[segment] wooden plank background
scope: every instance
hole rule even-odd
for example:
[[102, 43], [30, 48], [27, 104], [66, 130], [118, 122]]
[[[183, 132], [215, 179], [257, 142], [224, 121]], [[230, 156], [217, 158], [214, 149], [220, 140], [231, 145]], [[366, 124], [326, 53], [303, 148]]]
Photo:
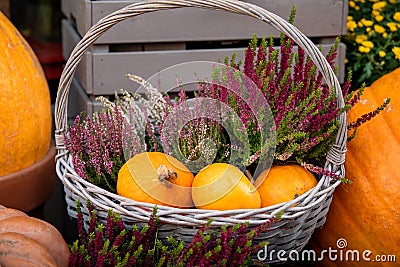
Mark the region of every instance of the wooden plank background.
[[[114, 91], [123, 88], [128, 89], [135, 85], [124, 76], [128, 73], [135, 74], [147, 78], [167, 67], [181, 63], [193, 61], [210, 61], [217, 62], [234, 53], [236, 53], [238, 59], [244, 60], [244, 48], [205, 49], [187, 50], [130, 51], [120, 52], [110, 52], [101, 45], [97, 45], [89, 52], [84, 57], [78, 67], [75, 75], [85, 90], [87, 94], [98, 95], [113, 95]], [[68, 43], [63, 46], [64, 57], [67, 58], [74, 47], [80, 39], [72, 26], [68, 21], [63, 21], [63, 42]], [[343, 82], [344, 76], [345, 45], [340, 43], [336, 64], [339, 68], [338, 79]], [[327, 53], [333, 43], [321, 44], [323, 53]]]
[[[217, 40], [239, 40], [246, 39], [254, 33], [261, 36], [280, 35], [277, 31], [265, 23], [250, 17], [226, 12], [196, 8], [182, 8], [180, 9], [159, 11], [138, 16], [119, 23], [101, 37], [95, 43], [135, 43], [192, 41]], [[245, 1], [260, 6], [286, 19], [289, 17], [292, 6], [296, 6], [297, 12], [295, 25], [309, 37], [330, 37], [343, 35], [346, 31], [347, 9], [348, 0], [290, 0], [286, 1], [276, 0], [248, 0]], [[66, 17], [75, 22], [78, 33], [82, 35], [95, 23], [106, 15], [135, 1], [119, 0], [114, 1], [62, 0], [62, 10]]]

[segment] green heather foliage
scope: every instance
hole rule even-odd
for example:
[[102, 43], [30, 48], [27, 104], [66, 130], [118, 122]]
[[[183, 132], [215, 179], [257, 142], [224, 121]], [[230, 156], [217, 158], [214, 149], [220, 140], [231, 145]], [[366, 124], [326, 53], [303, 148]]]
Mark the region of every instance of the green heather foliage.
[[223, 226], [217, 229], [210, 227], [211, 221], [199, 229], [190, 243], [186, 245], [182, 242], [170, 237], [163, 241], [158, 238], [158, 228], [161, 224], [155, 208], [147, 224], [142, 229], [133, 224], [131, 229], [126, 228], [118, 215], [110, 211], [105, 225], [98, 222], [95, 210], [88, 204], [90, 215], [88, 231], [85, 231], [81, 205], [78, 201], [78, 224], [79, 238], [70, 247], [71, 253], [68, 266], [179, 266], [251, 266], [255, 264], [262, 265], [249, 256], [264, 247], [268, 243], [253, 244], [253, 239], [268, 229], [278, 218], [271, 219], [253, 229], [249, 229], [249, 224], [239, 224], [227, 227]]

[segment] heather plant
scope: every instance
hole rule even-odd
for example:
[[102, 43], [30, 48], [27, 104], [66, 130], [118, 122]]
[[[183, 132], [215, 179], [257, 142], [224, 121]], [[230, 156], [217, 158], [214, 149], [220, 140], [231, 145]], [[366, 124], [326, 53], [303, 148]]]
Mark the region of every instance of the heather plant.
[[131, 94], [123, 90], [121, 96], [116, 95], [116, 101], [114, 102], [102, 97], [97, 98], [103, 103], [105, 108], [98, 112], [94, 113], [92, 117], [82, 114], [77, 116], [65, 135], [64, 136], [64, 142], [71, 154], [72, 162], [75, 172], [82, 178], [100, 187], [112, 192], [116, 192], [116, 183], [119, 170], [126, 161], [134, 155], [141, 152], [153, 150], [158, 152], [160, 145], [155, 133], [154, 124], [159, 124], [162, 118], [159, 111], [163, 109], [165, 100], [161, 97], [157, 90], [141, 78], [135, 75], [127, 75], [128, 79], [143, 85], [146, 89], [146, 93], [144, 96], [137, 94]]
[[[235, 127], [241, 123], [240, 118], [235, 114], [229, 113], [221, 106], [219, 101], [210, 101], [209, 98], [204, 98], [199, 94], [191, 101], [186, 101], [187, 97], [183, 89], [179, 92], [179, 97], [173, 101], [169, 100], [165, 110], [165, 123], [160, 125], [160, 139], [163, 146], [164, 152], [175, 155], [180, 160], [186, 164], [192, 171], [197, 171], [205, 166], [214, 162], [230, 162], [236, 165], [241, 161], [234, 161], [230, 151], [232, 147], [240, 152], [242, 141], [246, 138], [244, 128]], [[235, 131], [235, 135], [229, 135], [228, 131]], [[178, 128], [179, 133], [175, 132]], [[232, 144], [236, 144], [234, 148]]]
[[219, 228], [210, 228], [211, 221], [200, 228], [194, 236], [191, 242], [187, 244], [170, 237], [163, 241], [158, 238], [158, 230], [161, 224], [155, 208], [147, 224], [140, 228], [134, 224], [129, 228], [125, 226], [118, 214], [109, 211], [106, 224], [98, 223], [96, 213], [89, 202], [87, 206], [90, 215], [87, 230], [85, 230], [83, 214], [81, 210], [81, 205], [78, 201], [77, 206], [78, 238], [70, 247], [71, 252], [68, 266], [199, 266], [250, 266], [256, 263], [251, 257], [252, 253], [256, 252], [268, 243], [262, 242], [258, 244], [253, 243], [254, 238], [266, 231], [278, 218], [271, 219], [251, 230], [247, 223], [230, 226], [223, 226]]
[[[212, 162], [228, 162], [242, 169], [254, 170], [254, 166], [264, 163], [272, 158], [272, 164], [284, 165], [290, 163], [300, 164], [317, 175], [325, 174], [337, 179], [337, 175], [328, 172], [322, 168], [327, 153], [335, 141], [340, 124], [337, 116], [349, 110], [360, 100], [364, 87], [356, 92], [350, 90], [353, 71], [349, 71], [347, 80], [340, 89], [346, 104], [342, 109], [337, 107], [335, 90], [324, 84], [323, 76], [308, 55], [299, 47], [294, 51], [294, 41], [282, 34], [279, 48], [275, 48], [273, 38], [259, 40], [255, 34], [245, 50], [244, 62], [237, 61], [235, 55], [226, 58], [224, 64], [219, 64], [214, 67], [211, 81], [198, 80], [198, 89], [190, 100], [183, 85], [178, 83], [180, 90], [178, 96], [174, 98], [160, 92], [145, 80], [135, 75], [127, 75], [129, 79], [140, 84], [145, 89], [144, 94], [123, 92], [122, 96], [116, 95], [115, 102], [100, 98], [107, 110], [95, 115], [92, 120], [88, 118], [81, 124], [79, 116], [69, 131], [66, 140], [76, 172], [83, 178], [114, 192], [117, 173], [122, 164], [134, 154], [145, 151], [158, 151], [173, 155], [195, 172]], [[391, 99], [386, 99], [382, 105], [347, 125], [348, 129], [353, 131], [349, 137], [349, 141], [355, 136], [357, 128], [363, 123], [378, 115], [389, 103]], [[335, 71], [334, 61], [336, 57], [339, 38], [326, 55], [327, 64]], [[289, 20], [292, 24], [295, 12], [294, 8]], [[265, 130], [274, 132], [269, 136], [264, 135]]]
[[[274, 158], [274, 164], [285, 164], [291, 161], [307, 166], [314, 164], [320, 165], [330, 147], [335, 140], [339, 125], [337, 118], [340, 113], [346, 111], [350, 106], [340, 109], [336, 105], [336, 96], [333, 90], [329, 89], [323, 82], [322, 75], [311, 60], [300, 47], [295, 54], [293, 50], [294, 42], [285, 36], [280, 37], [280, 50], [274, 49], [274, 42], [272, 38], [268, 41], [264, 38], [259, 43], [255, 35], [245, 52], [245, 59], [242, 65], [231, 59], [229, 65], [240, 70], [258, 86], [267, 100], [274, 118], [276, 148]], [[248, 134], [257, 136], [257, 131], [260, 127], [253, 113], [249, 112], [245, 101], [229, 95], [225, 99], [227, 104], [238, 107], [238, 112], [243, 113]], [[251, 144], [254, 162], [264, 152], [264, 145], [259, 143], [259, 138], [253, 138], [255, 142]], [[326, 58], [333, 69], [338, 40], [326, 56]], [[346, 97], [350, 80], [344, 85], [343, 92]], [[353, 99], [350, 94], [347, 100]]]
[[73, 124], [68, 128], [68, 132], [64, 136], [65, 143], [69, 151], [70, 151], [75, 172], [82, 178], [87, 180], [92, 183], [115, 193], [115, 187], [119, 169], [125, 162], [123, 154], [123, 143], [122, 138], [124, 119], [118, 108], [114, 108], [114, 110], [105, 110], [94, 114], [92, 118], [81, 114], [76, 117]]
[[369, 86], [374, 81], [385, 74], [390, 72], [400, 66], [400, 0], [350, 0], [349, 5], [347, 23], [347, 33], [342, 40], [347, 45], [346, 56], [346, 68], [353, 71], [355, 79], [352, 88], [357, 89], [361, 87], [364, 82]]
[[[334, 178], [340, 178], [336, 175], [325, 171], [322, 167], [327, 153], [334, 142], [339, 128], [338, 116], [342, 113], [347, 111], [359, 101], [363, 91], [363, 87], [356, 93], [350, 91], [352, 75], [349, 71], [348, 80], [343, 84], [342, 91], [345, 102], [345, 108], [338, 108], [335, 91], [324, 84], [322, 76], [308, 55], [299, 47], [296, 54], [293, 48], [294, 42], [286, 36], [281, 36], [279, 49], [274, 49], [274, 41], [271, 37], [268, 42], [265, 38], [258, 40], [255, 35], [245, 51], [245, 59], [243, 63], [236, 61], [234, 56], [225, 60], [225, 64], [231, 67], [222, 71], [216, 67], [212, 82], [201, 82], [197, 96], [202, 97], [213, 98], [233, 109], [240, 119], [239, 123], [232, 120], [233, 124], [244, 125], [244, 131], [236, 131], [235, 134], [241, 134], [239, 140], [243, 140], [242, 136], [247, 135], [250, 147], [250, 155], [245, 154], [236, 164], [248, 168], [260, 158], [263, 154], [271, 151], [271, 146], [276, 145], [273, 157], [273, 164], [285, 164], [294, 162], [303, 166], [314, 173], [329, 175]], [[266, 99], [273, 117], [273, 124], [261, 125], [256, 115], [260, 113], [266, 113], [266, 107], [262, 105], [257, 96], [252, 95], [255, 90], [248, 90], [241, 94], [249, 84], [244, 83], [240, 73], [251, 79]], [[386, 99], [381, 106], [348, 125], [348, 129], [355, 129], [349, 140], [356, 134], [356, 128], [380, 113], [388, 104], [391, 99]], [[333, 70], [339, 39], [338, 38], [325, 57]], [[261, 129], [266, 126], [274, 128], [276, 139], [263, 141], [261, 137]], [[198, 132], [192, 130], [181, 141], [188, 142], [199, 136]], [[257, 112], [250, 108], [249, 102], [256, 103]], [[183, 101], [186, 97], [182, 91], [179, 101]], [[220, 146], [227, 148], [231, 144], [227, 142]], [[217, 131], [220, 123], [210, 128]], [[229, 140], [221, 138], [217, 135], [220, 140], [224, 141]], [[233, 125], [233, 129], [242, 129]], [[224, 155], [226, 160], [230, 153]], [[225, 160], [218, 158], [214, 161]]]
[[124, 128], [126, 129], [123, 136], [125, 141], [128, 142], [132, 139], [135, 140], [132, 144], [125, 146], [126, 158], [127, 158], [139, 152], [150, 151], [162, 151], [162, 148], [156, 135], [158, 135], [158, 128], [163, 122], [166, 105], [166, 101], [161, 93], [148, 82], [139, 76], [132, 74], [125, 75], [132, 81], [141, 85], [141, 87], [145, 90], [144, 94], [136, 93], [130, 93], [122, 88], [120, 94], [115, 94], [116, 101], [111, 101], [103, 97], [98, 97], [98, 100], [102, 102], [103, 106], [111, 110], [118, 108], [125, 119], [125, 123]]

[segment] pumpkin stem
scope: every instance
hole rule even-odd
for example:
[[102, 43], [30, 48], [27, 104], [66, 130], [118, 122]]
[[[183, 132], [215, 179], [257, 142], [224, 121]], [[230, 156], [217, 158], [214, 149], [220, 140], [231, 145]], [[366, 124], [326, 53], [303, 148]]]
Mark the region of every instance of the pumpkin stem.
[[174, 183], [177, 178], [177, 174], [175, 170], [174, 169], [163, 164], [159, 166], [157, 171], [158, 175], [158, 179], [160, 182], [164, 182], [167, 186], [167, 187], [171, 187]]
[[244, 172], [245, 175], [250, 181], [252, 184], [254, 182], [254, 178], [249, 170], [246, 169]]

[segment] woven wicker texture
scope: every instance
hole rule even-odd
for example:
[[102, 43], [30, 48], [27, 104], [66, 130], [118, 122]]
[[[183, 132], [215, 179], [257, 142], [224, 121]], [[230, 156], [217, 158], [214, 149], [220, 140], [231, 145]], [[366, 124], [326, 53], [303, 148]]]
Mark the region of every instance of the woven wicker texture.
[[[105, 17], [90, 28], [73, 50], [66, 64], [61, 76], [55, 106], [55, 123], [56, 127], [55, 138], [57, 150], [56, 165], [56, 172], [64, 187], [68, 213], [71, 217], [76, 217], [76, 200], [80, 199], [83, 204], [89, 199], [98, 212], [98, 219], [105, 222], [108, 210], [112, 209], [119, 214], [127, 224], [134, 223], [140, 225], [146, 223], [152, 212], [153, 204], [137, 202], [106, 191], [80, 178], [74, 170], [71, 158], [64, 145], [63, 134], [67, 128], [67, 112], [68, 94], [76, 67], [93, 42], [114, 25], [123, 20], [146, 13], [162, 10], [186, 7], [192, 7], [219, 10], [249, 16], [269, 24], [295, 41], [311, 58], [323, 76], [327, 85], [336, 90], [338, 108], [344, 106], [340, 85], [335, 75], [324, 56], [316, 46], [294, 26], [278, 16], [259, 7], [245, 2], [224, 0], [180, 0], [176, 1], [144, 1], [127, 6]], [[281, 220], [271, 226], [269, 231], [258, 237], [255, 241], [266, 241], [270, 242], [269, 248], [277, 250], [301, 250], [307, 243], [315, 228], [323, 225], [331, 202], [334, 190], [340, 183], [339, 181], [332, 182], [329, 177], [323, 176], [312, 190], [291, 201], [260, 209], [248, 210], [235, 210], [221, 211], [194, 209], [180, 209], [164, 206], [158, 206], [158, 215], [163, 223], [159, 232], [160, 237], [173, 236], [189, 242], [198, 228], [212, 218], [212, 227], [248, 222], [252, 228], [261, 224], [284, 210]], [[340, 122], [340, 128], [334, 145], [328, 153], [325, 168], [343, 177], [347, 134], [346, 128], [347, 122], [344, 112], [339, 118]], [[89, 214], [84, 206], [83, 210], [86, 219]]]

